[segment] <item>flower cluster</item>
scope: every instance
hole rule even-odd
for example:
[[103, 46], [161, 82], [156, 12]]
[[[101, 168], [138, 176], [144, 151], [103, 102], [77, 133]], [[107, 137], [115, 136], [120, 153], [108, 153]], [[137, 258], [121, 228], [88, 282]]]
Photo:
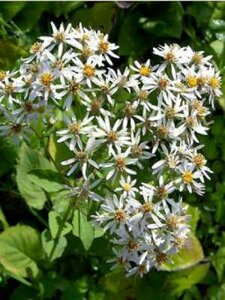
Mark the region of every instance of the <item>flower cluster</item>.
[[[214, 108], [214, 98], [221, 95], [220, 85], [221, 79], [219, 74], [212, 65], [210, 56], [204, 56], [202, 52], [195, 52], [189, 47], [181, 47], [176, 44], [161, 46], [153, 49], [153, 53], [159, 57], [159, 64], [153, 65], [150, 59], [142, 63], [136, 61], [122, 72], [113, 68], [112, 58], [119, 57], [113, 52], [119, 47], [108, 41], [108, 35], [81, 26], [74, 28], [69, 24], [65, 29], [62, 24], [58, 29], [52, 23], [52, 36], [40, 38], [40, 42], [35, 43], [31, 49], [31, 55], [24, 60], [18, 72], [0, 72], [0, 90], [1, 110], [6, 122], [0, 126], [1, 134], [14, 136], [18, 142], [22, 135], [27, 140], [32, 133], [33, 125], [41, 118], [46, 126], [55, 123], [58, 143], [64, 143], [72, 155], [61, 162], [68, 176], [74, 180], [74, 185], [69, 187], [77, 197], [97, 201], [99, 208], [92, 219], [109, 234], [116, 258], [111, 261], [123, 266], [129, 276], [135, 273], [142, 275], [154, 267], [159, 268], [169, 259], [170, 255], [178, 252], [184, 245], [189, 233], [188, 216], [181, 197], [181, 191], [203, 195], [205, 186], [204, 182], [212, 172], [206, 165], [206, 158], [198, 151], [204, 146], [199, 144], [199, 135], [206, 135], [208, 131], [208, 123], [207, 118], [210, 113], [210, 106]], [[77, 178], [81, 178], [81, 185], [77, 185]]]

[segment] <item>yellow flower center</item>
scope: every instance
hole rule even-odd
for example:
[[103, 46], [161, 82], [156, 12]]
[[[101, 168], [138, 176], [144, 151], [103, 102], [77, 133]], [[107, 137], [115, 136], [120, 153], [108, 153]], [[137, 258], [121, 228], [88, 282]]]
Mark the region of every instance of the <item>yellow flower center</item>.
[[180, 222], [179, 218], [177, 216], [173, 215], [169, 217], [166, 221], [166, 223], [169, 229], [172, 230], [176, 230]]
[[4, 86], [6, 87], [4, 88], [5, 92], [5, 93], [9, 95], [13, 93], [15, 89], [12, 83], [10, 83]]
[[158, 252], [156, 256], [156, 262], [160, 265], [166, 262], [168, 257], [167, 258], [167, 254], [162, 252]]
[[100, 109], [102, 104], [100, 100], [95, 100], [91, 102], [91, 109], [92, 113], [98, 113]]
[[118, 137], [117, 138], [117, 133], [113, 131], [110, 131], [107, 136], [107, 138], [108, 142], [113, 143], [116, 141], [117, 141]]
[[83, 70], [83, 74], [88, 77], [92, 77], [95, 73], [95, 68], [90, 65], [86, 64], [85, 63]]
[[108, 52], [109, 48], [109, 46], [108, 42], [102, 41], [100, 41], [99, 46], [99, 48], [102, 54], [103, 53], [104, 54]]
[[38, 42], [37, 42], [33, 44], [30, 49], [30, 53], [37, 53], [41, 50], [42, 44]]
[[131, 190], [132, 186], [128, 183], [124, 183], [123, 187], [124, 191], [129, 192]]
[[64, 33], [62, 32], [57, 32], [54, 36], [55, 41], [59, 43], [64, 41]]
[[119, 170], [120, 171], [122, 172], [124, 169], [126, 165], [125, 160], [123, 157], [117, 157], [116, 160], [115, 165], [116, 163], [116, 166]]
[[188, 76], [187, 78], [187, 82], [188, 86], [192, 88], [197, 86], [198, 85], [198, 81], [197, 77], [193, 76]]
[[201, 53], [197, 52], [195, 52], [192, 58], [192, 62], [197, 65], [201, 64], [202, 60], [203, 60], [203, 55]]
[[217, 77], [212, 77], [209, 81], [209, 85], [214, 89], [219, 88], [220, 87], [220, 83], [219, 79], [215, 78]]
[[205, 157], [201, 154], [200, 153], [195, 155], [193, 160], [197, 168], [200, 168], [206, 164], [206, 162]]
[[138, 242], [134, 241], [136, 240], [131, 240], [129, 241], [128, 241], [127, 245], [126, 245], [129, 250], [133, 251], [138, 250], [139, 246]]
[[41, 74], [40, 80], [42, 84], [43, 85], [47, 87], [49, 87], [53, 80], [53, 75], [49, 72], [45, 72]]
[[191, 116], [186, 118], [186, 123], [187, 127], [192, 128], [196, 125], [196, 118]]
[[149, 202], [148, 203], [144, 203], [141, 208], [141, 210], [143, 213], [147, 213], [151, 212], [153, 208], [153, 204]]
[[159, 77], [158, 84], [159, 89], [163, 90], [167, 88], [168, 87], [168, 83], [169, 83], [168, 79], [164, 77], [161, 77], [160, 79]]
[[146, 76], [146, 77], [150, 75], [151, 71], [151, 68], [144, 65], [142, 65], [139, 71], [140, 75], [142, 76]]
[[117, 210], [114, 215], [114, 217], [117, 222], [121, 222], [125, 221], [126, 217], [126, 212], [125, 214], [124, 210], [120, 209], [121, 210]]
[[166, 107], [165, 110], [165, 116], [169, 119], [174, 119], [176, 113], [175, 109], [170, 107]]
[[80, 87], [80, 84], [78, 83], [74, 80], [73, 79], [70, 83], [69, 88], [68, 88], [70, 93], [73, 94], [75, 94]]
[[145, 101], [148, 99], [148, 92], [146, 91], [140, 91], [139, 96], [140, 100]]
[[174, 54], [171, 52], [169, 52], [165, 54], [164, 58], [166, 61], [172, 63], [170, 62], [174, 62], [175, 58]]
[[192, 172], [188, 171], [185, 171], [182, 176], [183, 180], [183, 181], [185, 184], [189, 184], [192, 183], [193, 179], [193, 175]]
[[69, 127], [70, 131], [74, 134], [79, 134], [80, 129], [80, 125], [77, 123], [73, 123], [69, 125]]

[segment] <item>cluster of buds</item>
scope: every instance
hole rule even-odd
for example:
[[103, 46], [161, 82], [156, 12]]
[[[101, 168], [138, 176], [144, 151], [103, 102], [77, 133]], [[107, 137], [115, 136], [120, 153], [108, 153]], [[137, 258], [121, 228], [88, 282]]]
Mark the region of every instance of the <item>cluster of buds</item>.
[[199, 144], [199, 135], [206, 135], [208, 131], [207, 117], [210, 113], [210, 107], [214, 107], [214, 98], [221, 95], [220, 85], [221, 79], [219, 74], [212, 65], [210, 56], [204, 56], [202, 52], [195, 52], [189, 47], [181, 47], [176, 44], [161, 46], [152, 50], [160, 59], [158, 65], [153, 65], [149, 59], [143, 63], [136, 61], [122, 72], [113, 68], [112, 58], [119, 57], [113, 52], [119, 47], [108, 41], [108, 35], [81, 26], [74, 28], [69, 24], [65, 29], [62, 24], [58, 29], [52, 24], [53, 34], [48, 37], [40, 37], [40, 41], [34, 44], [31, 49], [31, 55], [22, 62], [20, 69], [16, 72], [0, 72], [0, 91], [1, 109], [5, 121], [0, 127], [1, 134], [12, 136], [17, 143], [22, 137], [28, 140], [33, 133], [33, 125], [41, 118], [46, 126], [54, 118], [58, 143], [64, 143], [71, 153], [71, 157], [62, 161], [66, 174], [73, 183], [69, 188], [74, 196], [82, 198], [86, 201], [97, 201], [98, 209], [92, 219], [104, 229], [110, 238], [116, 258], [110, 261], [123, 266], [128, 275], [136, 274], [143, 275], [153, 267], [159, 268], [169, 259], [171, 254], [177, 253], [184, 245], [190, 231], [185, 205], [182, 203], [181, 192], [186, 191], [200, 195], [204, 194], [204, 182], [212, 171], [206, 165], [206, 158], [198, 151], [204, 146]]

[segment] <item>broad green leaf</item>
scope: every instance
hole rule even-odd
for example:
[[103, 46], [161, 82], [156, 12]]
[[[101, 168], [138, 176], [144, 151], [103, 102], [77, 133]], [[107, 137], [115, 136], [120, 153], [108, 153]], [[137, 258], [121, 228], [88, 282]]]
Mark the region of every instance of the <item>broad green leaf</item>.
[[70, 18], [73, 22], [73, 23], [77, 25], [78, 25], [80, 21], [84, 26], [90, 26], [95, 29], [100, 29], [105, 32], [109, 32], [112, 26], [113, 16], [115, 13], [115, 4], [112, 2], [101, 2], [97, 3], [93, 3], [95, 4], [91, 7], [87, 9], [81, 9], [77, 10], [74, 14], [72, 14]]
[[50, 261], [51, 262], [56, 259], [62, 256], [63, 253], [67, 245], [67, 241], [65, 237], [63, 236], [60, 237], [60, 238], [53, 240], [50, 231], [46, 230], [44, 230], [44, 231], [42, 234], [42, 244], [47, 257]]
[[161, 269], [164, 270], [171, 271], [175, 271], [184, 269], [188, 268], [197, 264], [204, 258], [204, 254], [202, 248], [202, 247], [198, 239], [192, 234], [190, 234], [183, 247], [177, 254], [171, 256], [171, 261], [173, 262], [165, 264]]
[[28, 172], [28, 176], [29, 180], [39, 187], [50, 193], [52, 192], [56, 192], [64, 189], [64, 185], [62, 179], [62, 178], [59, 173], [50, 169], [32, 169], [32, 170]]
[[143, 29], [152, 34], [152, 36], [156, 38], [167, 37], [172, 38], [170, 37], [180, 38], [183, 28], [183, 21], [184, 11], [182, 5], [178, 2], [170, 2], [166, 3], [162, 3], [162, 10], [159, 15], [156, 12], [156, 16], [151, 19], [147, 19], [143, 24]]
[[57, 164], [58, 168], [65, 169], [67, 168], [65, 166], [64, 168], [61, 164], [62, 161], [67, 159], [71, 158], [71, 152], [68, 148], [64, 143], [57, 143], [57, 139], [55, 135], [51, 135], [49, 139], [48, 148], [49, 153], [56, 164]]
[[29, 172], [34, 169], [40, 168], [54, 170], [53, 166], [51, 164], [42, 154], [37, 151], [27, 147], [26, 145], [22, 145], [19, 151], [19, 159], [17, 167], [17, 173], [16, 177], [18, 188], [22, 196], [25, 200], [28, 205], [34, 208], [38, 209], [42, 209], [46, 200], [46, 195], [42, 188], [39, 187], [32, 182], [29, 177]]
[[147, 42], [146, 44], [146, 41], [148, 37], [141, 27], [139, 25], [139, 20], [141, 16], [139, 12], [134, 12], [127, 15], [127, 16], [124, 20], [121, 26], [119, 34], [119, 39], [118, 43], [120, 47], [119, 48], [119, 54], [122, 55], [130, 55], [134, 56], [143, 55], [148, 48], [149, 46]]
[[5, 138], [3, 139], [1, 136], [0, 141], [0, 154], [1, 158], [0, 171], [0, 177], [14, 167], [17, 155], [17, 150], [15, 145], [9, 140]]
[[[213, 3], [207, 1], [203, 3], [205, 4], [203, 6], [202, 3], [197, 1], [198, 2], [192, 2], [192, 3], [187, 9], [187, 14], [195, 18], [196, 21], [199, 26], [204, 26], [209, 24], [209, 22], [214, 10], [214, 6]], [[203, 28], [204, 30], [204, 27]]]
[[199, 215], [199, 211], [198, 208], [194, 207], [190, 205], [188, 205], [187, 211], [187, 215], [191, 215], [191, 217], [189, 223], [191, 227], [192, 232], [195, 232], [197, 225], [198, 222], [200, 217]]
[[57, 213], [53, 211], [52, 210], [49, 214], [49, 225], [51, 233], [52, 238], [54, 239], [58, 236], [56, 235], [62, 236], [66, 235], [68, 233], [72, 230], [72, 225], [67, 222], [63, 222], [62, 217]]
[[42, 258], [42, 249], [40, 236], [39, 232], [31, 227], [23, 225], [18, 225], [13, 227], [8, 228], [0, 234], [0, 263], [5, 269], [13, 274], [18, 277], [33, 278], [37, 277], [39, 273], [38, 267], [36, 263], [38, 261]]
[[220, 281], [222, 281], [225, 268], [225, 247], [223, 247], [219, 249], [212, 258], [212, 263], [217, 273], [217, 275]]
[[205, 264], [200, 264], [189, 269], [174, 273], [167, 277], [166, 284], [168, 290], [172, 295], [176, 295], [177, 297], [181, 296], [184, 291], [189, 289], [196, 284], [201, 282], [207, 274], [209, 270], [209, 264], [207, 263], [203, 263]]
[[12, 19], [17, 13], [23, 9], [26, 3], [25, 1], [16, 1], [12, 2], [2, 2], [0, 8], [0, 13], [3, 17], [5, 21], [8, 21]]
[[1, 205], [0, 207], [0, 230], [1, 230], [5, 229], [9, 227], [9, 225], [2, 210]]
[[73, 220], [73, 234], [81, 239], [85, 249], [88, 250], [90, 247], [93, 241], [94, 237], [94, 230], [92, 225], [90, 221], [88, 221], [86, 215], [80, 211], [78, 210], [77, 209], [74, 213]]

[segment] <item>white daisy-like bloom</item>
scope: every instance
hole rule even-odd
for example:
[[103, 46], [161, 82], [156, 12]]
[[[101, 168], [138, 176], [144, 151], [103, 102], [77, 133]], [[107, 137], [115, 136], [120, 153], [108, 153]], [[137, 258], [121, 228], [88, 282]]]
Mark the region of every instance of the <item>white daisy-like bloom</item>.
[[105, 96], [108, 102], [112, 105], [114, 105], [115, 102], [113, 97], [114, 95], [117, 91], [119, 87], [118, 86], [115, 82], [111, 80], [111, 77], [109, 73], [105, 73], [107, 74], [101, 74], [94, 78], [93, 79], [94, 84], [98, 86], [100, 89], [103, 95], [104, 96]]
[[142, 183], [141, 189], [143, 194], [147, 194], [152, 193], [154, 197], [156, 197], [162, 200], [163, 199], [167, 199], [171, 193], [175, 191], [177, 189], [175, 185], [174, 181], [169, 181], [168, 183], [164, 184], [163, 176], [160, 176], [158, 185], [153, 185], [145, 183]]
[[119, 175], [124, 175], [126, 174], [135, 175], [136, 173], [137, 172], [130, 168], [130, 166], [135, 165], [137, 161], [137, 159], [131, 158], [130, 155], [130, 149], [128, 148], [125, 152], [121, 152], [121, 150], [120, 150], [117, 152], [115, 152], [112, 148], [111, 155], [112, 153], [112, 157], [109, 162], [101, 164], [101, 167], [109, 169], [108, 173], [106, 177], [106, 180], [114, 179]]
[[73, 150], [77, 143], [81, 148], [82, 146], [82, 142], [80, 137], [83, 135], [89, 135], [91, 131], [92, 132], [95, 127], [94, 125], [87, 125], [93, 120], [94, 116], [90, 117], [87, 114], [82, 120], [78, 120], [74, 113], [73, 112], [71, 117], [68, 117], [65, 113], [64, 117], [64, 121], [67, 125], [67, 129], [63, 129], [56, 132], [58, 136], [62, 136], [56, 141], [59, 143], [64, 142], [69, 140], [69, 150]]
[[62, 56], [64, 44], [67, 44], [78, 49], [82, 48], [81, 47], [81, 44], [75, 39], [74, 34], [72, 30], [72, 25], [70, 24], [69, 23], [65, 29], [63, 24], [60, 25], [59, 29], [57, 29], [57, 28], [53, 22], [51, 22], [52, 31], [53, 31], [52, 35], [51, 37], [47, 36], [44, 36], [40, 37], [40, 40], [42, 40], [46, 48], [49, 48], [50, 46], [50, 49], [55, 48], [53, 47], [58, 46], [58, 57], [60, 57]]
[[90, 89], [91, 87], [92, 89], [92, 84], [97, 76], [98, 76], [104, 73], [105, 71], [96, 68], [97, 64], [97, 62], [92, 60], [93, 59], [89, 57], [86, 62], [83, 62], [77, 57], [73, 59], [74, 66], [70, 68], [75, 71], [78, 81], [84, 81]]
[[[214, 107], [214, 99], [221, 96], [221, 76], [212, 63], [210, 56], [205, 56], [202, 51], [197, 52], [189, 47], [181, 47], [176, 44], [159, 46], [152, 51], [162, 60], [156, 65], [149, 59], [142, 63], [136, 60], [132, 66], [126, 67], [122, 71], [113, 67], [113, 59], [118, 57], [115, 52], [119, 46], [109, 41], [109, 35], [80, 25], [74, 29], [71, 24], [64, 27], [63, 23], [58, 28], [52, 23], [52, 36], [43, 37], [31, 47], [30, 56], [22, 60], [21, 66], [14, 72], [0, 70], [0, 110], [1, 116], [0, 135], [11, 137], [18, 144], [23, 140], [33, 143], [34, 134], [38, 135], [41, 146], [50, 134], [58, 133], [58, 143], [64, 143], [72, 155], [68, 158], [66, 151], [61, 163], [69, 184], [65, 187], [70, 197], [75, 197], [78, 202], [88, 204], [97, 200], [93, 220], [108, 233], [115, 257], [109, 262], [123, 267], [128, 276], [136, 274], [141, 277], [153, 268], [160, 270], [166, 262], [170, 262], [171, 255], [179, 252], [188, 240], [189, 228], [189, 217], [181, 200], [182, 191], [204, 195], [206, 179], [209, 179], [212, 172], [208, 166], [206, 159], [200, 151], [204, 145], [199, 145], [199, 135], [206, 135], [210, 124], [207, 119], [211, 111], [209, 105]], [[40, 127], [42, 132], [39, 137], [38, 131]]]
[[101, 209], [102, 209], [104, 213], [102, 214], [96, 214], [94, 217], [96, 222], [100, 224], [105, 223], [104, 227], [103, 228], [105, 231], [108, 230], [112, 233], [117, 229], [117, 230], [122, 227], [124, 227], [126, 223], [129, 219], [129, 214], [124, 197], [122, 196], [119, 198], [114, 194], [112, 198], [106, 199], [105, 200], [103, 204], [101, 204]]
[[93, 133], [93, 135], [99, 142], [104, 143], [106, 142], [108, 147], [109, 154], [111, 154], [113, 149], [113, 148], [118, 150], [117, 151], [121, 150], [121, 148], [130, 144], [130, 138], [127, 131], [125, 127], [121, 126], [122, 125], [122, 120], [117, 119], [113, 126], [111, 126], [109, 117], [105, 116], [104, 120], [102, 117], [97, 117], [98, 125]]
[[150, 93], [157, 91], [158, 92], [158, 96], [159, 104], [165, 97], [169, 97], [174, 98], [173, 93], [173, 92], [177, 90], [173, 82], [168, 76], [166, 73], [157, 72], [157, 73], [151, 75], [151, 76], [147, 78], [143, 78], [143, 82], [144, 86], [143, 85], [143, 90], [147, 90]]
[[135, 197], [136, 192], [138, 192], [138, 188], [135, 187], [137, 181], [136, 179], [132, 180], [130, 176], [127, 176], [126, 178], [123, 176], [121, 176], [120, 183], [120, 187], [117, 187], [115, 190], [115, 192], [122, 192], [122, 195], [126, 198], [127, 196], [134, 197]]
[[174, 68], [173, 64], [174, 64], [180, 69], [182, 69], [182, 67], [184, 64], [188, 64], [190, 61], [190, 54], [189, 49], [183, 48], [176, 44], [169, 45], [165, 44], [164, 46], [160, 46], [157, 48], [153, 48], [153, 53], [163, 58], [164, 59], [164, 63], [161, 64], [159, 68], [160, 71], [163, 71], [169, 63]]
[[88, 166], [94, 167], [94, 168], [98, 169], [99, 165], [91, 158], [95, 149], [98, 145], [98, 144], [94, 138], [89, 138], [85, 146], [79, 143], [77, 144], [78, 146], [77, 148], [73, 148], [74, 157], [67, 160], [60, 162], [64, 166], [69, 166], [70, 168], [68, 172], [67, 171], [67, 176], [69, 176], [73, 174], [77, 169], [81, 171], [84, 178], [85, 179], [87, 179], [87, 170]]
[[149, 77], [153, 71], [154, 72], [157, 68], [159, 66], [151, 66], [151, 62], [149, 58], [145, 63], [140, 63], [138, 60], [134, 61], [134, 66], [130, 66], [130, 68], [136, 73], [132, 76], [135, 78], [144, 77]]
[[102, 60], [106, 60], [108, 64], [112, 66], [113, 64], [111, 58], [118, 58], [120, 57], [113, 52], [119, 48], [116, 44], [109, 42], [109, 36], [108, 34], [104, 35], [101, 32], [97, 31], [99, 32], [95, 33], [94, 32], [93, 39], [90, 40], [90, 44], [92, 44], [96, 43], [97, 50], [99, 53], [101, 59], [102, 56]]
[[180, 165], [179, 167], [179, 171], [180, 175], [178, 179], [176, 181], [177, 184], [179, 184], [179, 190], [182, 191], [185, 189], [187, 189], [189, 193], [195, 192], [196, 193], [201, 195], [202, 193], [202, 187], [203, 185], [197, 180], [201, 178], [201, 174], [199, 170], [195, 170], [195, 166], [192, 164], [185, 162], [184, 161], [184, 165]]
[[101, 181], [101, 179], [98, 179], [93, 181], [93, 174], [91, 174], [85, 179], [84, 180], [81, 186], [73, 187], [75, 186], [66, 186], [67, 189], [71, 191], [70, 197], [71, 196], [75, 196], [79, 199], [87, 201], [89, 199], [96, 201], [103, 201], [103, 199], [100, 195], [93, 191], [94, 187], [95, 189], [97, 185], [98, 186]]

